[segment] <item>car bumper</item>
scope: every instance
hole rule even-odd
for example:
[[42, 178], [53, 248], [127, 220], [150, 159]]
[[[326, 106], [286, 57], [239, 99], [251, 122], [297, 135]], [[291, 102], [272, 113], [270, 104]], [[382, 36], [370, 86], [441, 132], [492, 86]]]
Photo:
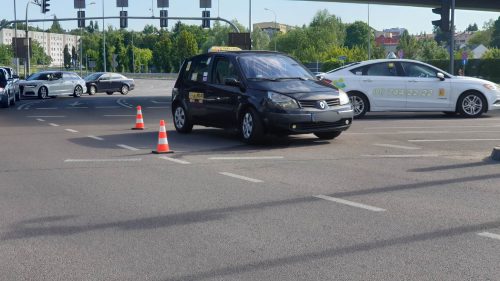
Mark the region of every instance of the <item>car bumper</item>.
[[38, 95], [38, 91], [39, 87], [32, 87], [20, 86], [20, 90], [21, 96], [26, 97], [33, 97]]
[[335, 110], [294, 113], [268, 113], [264, 121], [267, 128], [271, 131], [285, 132], [292, 134], [297, 134], [321, 132], [340, 131], [346, 130], [351, 126], [353, 118], [353, 111], [350, 106]]

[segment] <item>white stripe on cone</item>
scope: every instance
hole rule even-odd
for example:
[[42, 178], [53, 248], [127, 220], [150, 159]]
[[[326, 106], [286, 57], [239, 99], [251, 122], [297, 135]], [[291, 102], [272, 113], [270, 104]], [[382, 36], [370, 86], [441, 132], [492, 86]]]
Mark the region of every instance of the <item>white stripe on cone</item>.
[[166, 132], [166, 128], [163, 126], [161, 126], [159, 132]]
[[168, 144], [168, 139], [166, 138], [161, 138], [160, 140], [159, 138], [159, 143], [160, 145], [164, 145]]
[[136, 123], [144, 123], [143, 119], [136, 119]]

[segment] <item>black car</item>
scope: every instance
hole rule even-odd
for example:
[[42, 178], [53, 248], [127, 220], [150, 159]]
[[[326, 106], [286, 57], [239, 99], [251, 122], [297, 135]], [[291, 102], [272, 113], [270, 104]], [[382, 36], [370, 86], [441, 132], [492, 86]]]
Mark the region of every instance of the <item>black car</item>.
[[134, 90], [135, 86], [134, 80], [117, 73], [110, 73], [100, 72], [91, 74], [84, 78], [86, 82], [87, 92], [89, 95], [93, 95], [96, 93], [104, 92], [111, 96], [115, 92], [119, 92], [123, 95], [128, 95], [129, 91]]
[[311, 72], [294, 59], [284, 54], [273, 52], [243, 51], [232, 51], [228, 52], [212, 53], [195, 56], [185, 61], [181, 69], [172, 94], [172, 111], [176, 130], [181, 133], [190, 133], [194, 125], [200, 125], [224, 128], [237, 128], [243, 140], [248, 143], [259, 142], [264, 134], [268, 133], [284, 135], [313, 133], [321, 139], [334, 139], [350, 127], [353, 117], [353, 111], [348, 96], [342, 91], [315, 78]]

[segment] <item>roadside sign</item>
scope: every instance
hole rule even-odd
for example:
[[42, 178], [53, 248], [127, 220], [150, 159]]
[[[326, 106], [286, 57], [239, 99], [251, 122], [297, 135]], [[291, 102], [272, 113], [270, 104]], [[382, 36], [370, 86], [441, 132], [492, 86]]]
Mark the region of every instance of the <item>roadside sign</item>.
[[345, 61], [347, 58], [347, 56], [340, 56], [338, 59], [342, 61]]
[[90, 60], [89, 60], [88, 64], [89, 68], [95, 68], [96, 66], [96, 61]]

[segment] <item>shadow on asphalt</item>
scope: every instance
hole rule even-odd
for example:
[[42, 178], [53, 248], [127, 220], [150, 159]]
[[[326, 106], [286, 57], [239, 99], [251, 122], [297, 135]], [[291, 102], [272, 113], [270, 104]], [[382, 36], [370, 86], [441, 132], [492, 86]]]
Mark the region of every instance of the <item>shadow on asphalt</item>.
[[492, 166], [500, 164], [500, 162], [496, 162], [492, 160], [490, 159], [492, 158], [485, 158], [483, 161], [470, 163], [458, 164], [439, 166], [435, 166], [423, 168], [410, 169], [408, 172], [415, 172], [419, 173], [424, 172], [445, 171], [449, 170], [460, 169], [472, 168], [484, 166]]
[[[370, 121], [391, 120], [471, 120], [468, 118], [464, 118], [459, 115], [447, 115], [440, 113], [426, 113], [416, 112], [408, 113], [390, 112], [392, 113], [383, 112], [379, 113], [377, 112], [375, 113], [368, 113], [364, 117], [356, 120]], [[476, 119], [486, 119], [498, 117], [498, 114], [492, 113], [487, 113]]]
[[[168, 139], [171, 149], [178, 152], [177, 154], [189, 153], [190, 155], [197, 154], [233, 154], [242, 152], [246, 153], [264, 150], [268, 151], [275, 149], [293, 148], [327, 145], [336, 140], [328, 141], [321, 140], [312, 135], [302, 136], [288, 136], [282, 137], [272, 136], [267, 136], [262, 144], [258, 145], [249, 145], [241, 142], [238, 135], [235, 131], [218, 129], [196, 129], [190, 134], [180, 134], [172, 130], [168, 132]], [[122, 149], [116, 144], [125, 144], [140, 149], [155, 150], [158, 140], [158, 132], [149, 129], [144, 131], [124, 131], [124, 133], [108, 135], [97, 135], [105, 141], [100, 141], [86, 137], [69, 139], [69, 141], [75, 144], [96, 149]]]

